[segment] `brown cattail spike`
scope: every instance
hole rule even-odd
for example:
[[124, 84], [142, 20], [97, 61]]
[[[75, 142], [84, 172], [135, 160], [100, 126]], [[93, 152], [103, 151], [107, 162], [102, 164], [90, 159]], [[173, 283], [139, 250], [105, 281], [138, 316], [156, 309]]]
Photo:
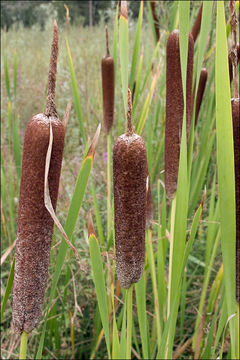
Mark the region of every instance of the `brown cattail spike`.
[[106, 37], [106, 51], [107, 51], [106, 55], [102, 60], [101, 64], [102, 76], [102, 84], [103, 102], [104, 122], [103, 120], [105, 133], [108, 134], [111, 129], [113, 124], [114, 112], [114, 61], [112, 57], [110, 55], [108, 41], [108, 29], [106, 25], [105, 29]]
[[234, 151], [235, 177], [235, 192], [236, 214], [236, 298], [239, 304], [240, 302], [240, 116], [239, 112], [240, 106], [240, 98], [234, 98], [231, 100], [232, 112], [233, 129]]
[[46, 106], [44, 114], [47, 116], [58, 116], [57, 113], [55, 101], [55, 91], [56, 77], [57, 69], [58, 47], [58, 27], [56, 21], [54, 19], [53, 36], [51, 51], [50, 62], [48, 78], [48, 86], [47, 95]]
[[[116, 255], [117, 274], [121, 287], [128, 288], [133, 283], [137, 282], [141, 276], [143, 268], [145, 252], [145, 234], [146, 212], [146, 194], [147, 168], [147, 161], [145, 144], [142, 138], [135, 133], [129, 126], [129, 121], [127, 133], [120, 136], [115, 142], [113, 152], [113, 173], [114, 193], [115, 233]], [[128, 106], [131, 106], [131, 92], [128, 90]], [[131, 111], [129, 108], [127, 117], [129, 118]]]
[[44, 187], [46, 156], [49, 144], [50, 122], [51, 122], [53, 134], [53, 140], [48, 179], [49, 191], [52, 204], [55, 212], [56, 207], [63, 151], [64, 146], [65, 128], [64, 124], [58, 119], [54, 99], [57, 62], [57, 52], [58, 48], [57, 41], [57, 26], [54, 22], [54, 27], [52, 51], [50, 63], [48, 97], [47, 102], [46, 113], [51, 115], [41, 114], [35, 115], [28, 123], [24, 139], [23, 155], [22, 160], [22, 171], [18, 215], [15, 266], [13, 288], [13, 322], [15, 331], [19, 333], [25, 331], [29, 333], [36, 327], [40, 320], [42, 307], [48, 274], [48, 268], [53, 228], [53, 221], [44, 203]]
[[156, 36], [156, 41], [158, 42], [160, 39], [159, 25], [158, 22], [159, 24], [159, 19], [156, 12], [156, 1], [150, 1], [151, 10], [154, 23], [155, 32]]
[[198, 13], [194, 24], [192, 28], [192, 31], [191, 31], [194, 41], [195, 43], [196, 41], [196, 40], [199, 34], [201, 26], [202, 12], [203, 7], [203, 3], [202, 3]]
[[[232, 82], [233, 78], [233, 69], [232, 64], [231, 51], [230, 51], [228, 56], [229, 72], [230, 83]], [[238, 42], [237, 47], [237, 64], [239, 63], [240, 59], [240, 45]]]
[[[165, 181], [166, 193], [168, 198], [173, 198], [176, 191], [177, 185], [178, 172], [180, 149], [181, 137], [182, 121], [184, 110], [184, 104], [182, 84], [180, 59], [179, 36], [178, 30], [174, 30], [169, 36], [167, 43], [167, 54], [166, 77], [166, 116], [165, 139]], [[192, 113], [192, 86], [193, 68], [194, 46], [192, 35], [189, 33], [188, 52], [187, 77], [186, 82], [187, 91], [186, 92], [186, 114], [187, 136], [188, 136], [191, 125]]]
[[198, 116], [202, 102], [203, 96], [205, 90], [208, 74], [208, 73], [206, 68], [202, 68], [201, 70], [199, 82], [197, 93], [196, 101], [195, 118], [195, 126], [197, 123]]

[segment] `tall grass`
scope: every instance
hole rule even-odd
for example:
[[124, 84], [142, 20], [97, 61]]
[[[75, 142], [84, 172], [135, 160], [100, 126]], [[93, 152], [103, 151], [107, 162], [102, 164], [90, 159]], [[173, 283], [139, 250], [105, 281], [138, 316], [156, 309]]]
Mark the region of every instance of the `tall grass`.
[[[174, 1], [168, 10], [163, 2], [156, 2], [156, 10], [169, 16], [168, 29], [160, 23], [160, 42], [156, 43], [151, 28], [151, 8], [141, 1], [137, 23], [133, 21], [128, 10], [128, 19], [119, 14], [121, 9], [114, 8], [108, 25], [109, 44], [115, 65], [115, 113], [111, 136], [113, 141], [126, 130], [127, 87], [135, 88], [133, 103], [133, 122], [135, 129], [145, 140], [154, 208], [152, 228], [147, 230], [145, 237], [146, 254], [142, 277], [130, 290], [121, 289], [115, 273], [115, 260], [114, 213], [112, 191], [107, 205], [107, 183], [111, 186], [111, 142], [101, 133], [93, 165], [93, 153], [87, 154], [90, 141], [102, 119], [101, 60], [105, 50], [104, 23], [91, 29], [68, 26], [67, 41], [64, 37], [65, 29], [60, 32], [59, 67], [57, 82], [57, 102], [61, 119], [67, 99], [73, 97], [73, 105], [66, 135], [63, 168], [57, 214], [70, 240], [78, 250], [81, 260], [80, 266], [57, 229], [54, 234], [50, 259], [50, 274], [41, 323], [33, 332], [28, 345], [28, 357], [37, 359], [64, 358], [203, 358], [234, 358], [237, 344], [235, 307], [235, 234], [233, 151], [230, 104], [230, 91], [227, 58], [228, 35], [225, 24], [228, 20], [227, 2], [217, 2], [216, 10], [213, 1], [203, 2], [201, 29], [195, 44], [194, 59], [194, 79], [197, 88], [203, 63], [208, 71], [208, 79], [196, 127], [192, 126], [187, 145], [186, 138], [186, 109], [183, 118], [177, 194], [172, 202], [166, 198], [164, 179], [164, 159], [166, 42], [169, 34], [173, 29], [179, 28], [182, 78], [184, 97], [186, 92], [188, 33], [192, 28], [200, 3], [185, 1]], [[2, 329], [2, 355], [17, 359], [19, 350], [11, 332], [11, 292], [14, 263], [14, 242], [16, 234], [16, 215], [18, 207], [18, 193], [21, 170], [22, 133], [31, 115], [43, 107], [49, 53], [47, 49], [49, 35], [48, 29], [42, 33], [20, 28], [17, 37], [15, 29], [3, 34], [2, 57], [2, 128], [1, 169], [2, 191], [1, 203], [2, 259], [1, 321]], [[87, 213], [91, 210], [94, 228], [88, 230]], [[112, 210], [112, 216], [107, 216], [107, 208]], [[194, 94], [193, 113], [195, 108], [196, 94]], [[106, 148], [109, 156], [106, 162]]]

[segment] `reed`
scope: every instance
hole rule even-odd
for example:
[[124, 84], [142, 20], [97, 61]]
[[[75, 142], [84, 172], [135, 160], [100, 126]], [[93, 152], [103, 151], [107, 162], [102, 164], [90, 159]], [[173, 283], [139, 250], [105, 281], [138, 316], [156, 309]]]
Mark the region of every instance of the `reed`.
[[52, 43], [48, 81], [48, 88], [46, 106], [44, 113], [35, 115], [28, 123], [24, 139], [23, 155], [22, 160], [22, 172], [20, 190], [16, 247], [14, 280], [13, 287], [13, 322], [15, 331], [20, 334], [24, 331], [28, 333], [32, 331], [39, 323], [41, 316], [41, 312], [47, 280], [49, 259], [53, 227], [53, 221], [44, 204], [44, 181], [46, 156], [49, 143], [49, 131], [51, 122], [53, 133], [53, 142], [51, 159], [48, 179], [50, 195], [54, 210], [56, 209], [60, 174], [64, 145], [65, 127], [58, 117], [55, 102], [55, 88], [57, 67], [58, 47], [58, 28], [55, 20], [53, 30], [53, 39]]
[[[180, 60], [179, 35], [179, 30], [174, 30], [169, 36], [167, 43], [166, 75], [166, 115], [165, 138], [165, 184], [167, 197], [171, 199], [173, 198], [177, 188], [178, 171], [180, 150], [182, 122], [184, 107]], [[193, 67], [194, 43], [192, 35], [189, 33], [188, 50], [187, 77], [186, 82], [187, 91], [186, 96], [186, 113], [187, 135], [188, 136], [191, 125], [192, 111], [192, 89]]]
[[132, 123], [132, 111], [131, 92], [129, 88], [128, 91], [127, 132], [119, 137], [114, 144], [113, 153], [113, 172], [114, 194], [115, 224], [116, 265], [118, 279], [122, 287], [128, 289], [131, 284], [136, 282], [140, 279], [143, 269], [145, 250], [145, 235], [146, 213], [146, 192], [147, 170], [147, 162], [145, 144], [142, 138], [133, 132]]

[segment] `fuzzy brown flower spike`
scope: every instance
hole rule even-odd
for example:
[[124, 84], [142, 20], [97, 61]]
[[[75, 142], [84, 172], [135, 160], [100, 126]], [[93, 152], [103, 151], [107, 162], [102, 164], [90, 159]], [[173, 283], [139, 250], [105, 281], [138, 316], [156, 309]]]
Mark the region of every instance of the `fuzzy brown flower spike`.
[[132, 124], [132, 111], [131, 92], [128, 88], [127, 132], [119, 137], [114, 144], [113, 155], [113, 171], [114, 193], [115, 223], [115, 234], [116, 254], [117, 274], [120, 285], [124, 288], [129, 288], [131, 284], [136, 282], [140, 279], [143, 268], [145, 252], [145, 233], [146, 211], [146, 192], [147, 170], [147, 161], [145, 144], [142, 138], [133, 131]]
[[191, 31], [193, 38], [193, 39], [195, 43], [200, 32], [201, 24], [202, 15], [203, 3], [202, 3], [197, 15], [195, 22], [192, 28], [192, 31]]
[[[178, 169], [179, 165], [180, 147], [181, 139], [182, 121], [184, 110], [184, 104], [182, 84], [180, 59], [179, 36], [179, 30], [174, 30], [169, 36], [167, 43], [167, 54], [166, 77], [166, 115], [165, 138], [165, 181], [166, 193], [168, 198], [173, 198], [177, 188]], [[192, 89], [193, 67], [194, 46], [194, 42], [191, 34], [189, 34], [188, 51], [187, 77], [186, 82], [187, 91], [186, 94], [186, 118], [187, 138], [191, 127], [192, 111]]]
[[56, 209], [60, 174], [64, 144], [65, 128], [58, 117], [54, 99], [55, 95], [55, 87], [57, 67], [58, 45], [58, 30], [56, 22], [54, 22], [53, 34], [48, 81], [48, 88], [46, 106], [44, 114], [36, 114], [28, 123], [24, 139], [24, 143], [22, 163], [22, 172], [18, 216], [14, 279], [13, 288], [13, 322], [15, 331], [19, 333], [25, 331], [29, 333], [37, 326], [41, 317], [41, 312], [47, 280], [49, 259], [53, 227], [53, 221], [44, 204], [44, 181], [46, 156], [49, 144], [50, 122], [51, 122], [53, 134], [53, 141], [48, 180], [50, 196], [54, 210]]
[[107, 25], [105, 29], [106, 33], [106, 55], [102, 60], [101, 66], [102, 74], [102, 85], [103, 103], [104, 121], [103, 121], [105, 133], [108, 134], [113, 124], [114, 112], [114, 61], [112, 57], [110, 55], [108, 43], [108, 30]]

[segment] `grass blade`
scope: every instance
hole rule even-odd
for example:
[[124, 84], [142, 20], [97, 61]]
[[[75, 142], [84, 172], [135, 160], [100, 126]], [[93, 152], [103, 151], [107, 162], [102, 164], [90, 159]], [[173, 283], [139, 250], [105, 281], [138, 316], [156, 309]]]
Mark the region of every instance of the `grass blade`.
[[[224, 6], [224, 1], [218, 1], [217, 6], [216, 44], [216, 57], [215, 61], [216, 71], [216, 117], [217, 139], [217, 163], [219, 187], [220, 212], [221, 230], [221, 241], [224, 271], [224, 280], [225, 292], [227, 300], [228, 317], [235, 313], [235, 296], [236, 291], [235, 287], [236, 273], [236, 229], [235, 206], [235, 192], [234, 169], [233, 136], [231, 108], [230, 99], [231, 99], [229, 79], [227, 45]], [[231, 338], [231, 357], [235, 359], [235, 337], [234, 320], [230, 320], [229, 323]]]
[[14, 258], [12, 263], [8, 279], [4, 296], [2, 300], [1, 307], [1, 323], [3, 319], [3, 314], [8, 300], [11, 293], [12, 288], [13, 284], [14, 273], [15, 259], [16, 258]]
[[107, 346], [108, 356], [110, 359], [110, 337], [108, 317], [108, 309], [107, 296], [104, 276], [103, 269], [102, 261], [98, 241], [94, 234], [91, 234], [89, 238], [89, 246], [93, 275], [97, 298], [100, 314], [105, 335], [106, 344]]

